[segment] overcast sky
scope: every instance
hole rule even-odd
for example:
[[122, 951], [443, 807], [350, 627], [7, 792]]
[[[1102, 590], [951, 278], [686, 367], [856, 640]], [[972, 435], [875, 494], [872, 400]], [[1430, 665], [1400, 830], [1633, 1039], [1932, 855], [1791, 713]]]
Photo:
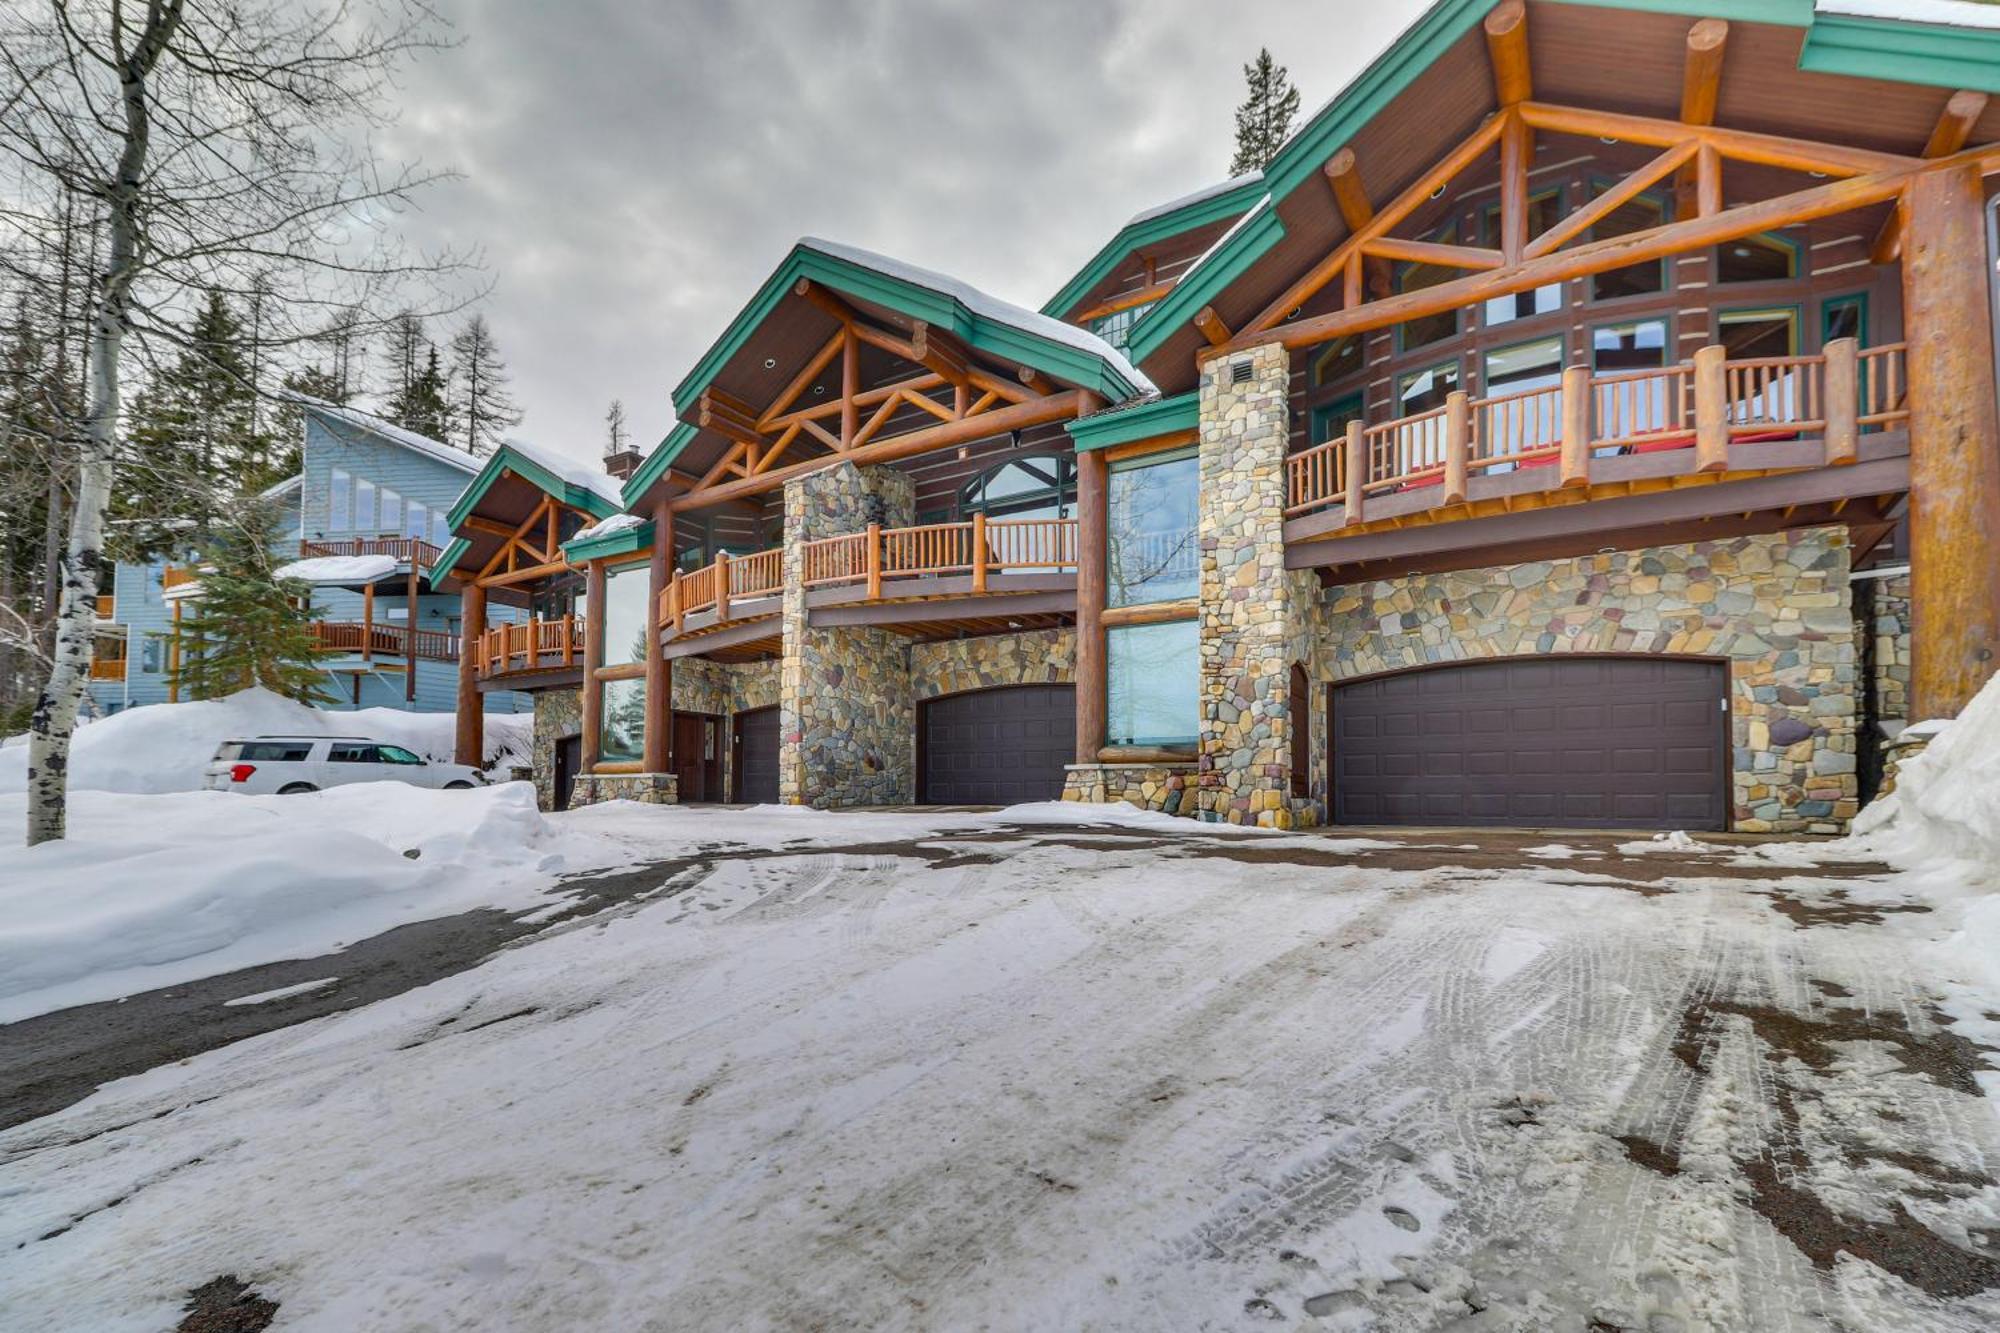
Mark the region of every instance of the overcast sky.
[[495, 289], [485, 306], [527, 416], [520, 435], [585, 457], [601, 453], [606, 403], [622, 397], [638, 442], [649, 446], [672, 425], [671, 389], [801, 235], [824, 236], [946, 271], [1024, 306], [1037, 307], [1133, 213], [1224, 178], [1233, 146], [1233, 108], [1243, 95], [1242, 65], [1267, 45], [1302, 92], [1302, 122], [1421, 11], [1423, 0], [1297, 0], [1255, 7], [1168, 0], [762, 0], [756, 3], [688, 0], [439, 0], [464, 45], [425, 59], [403, 78], [403, 115], [384, 150], [463, 170], [465, 180], [433, 190], [406, 228], [413, 239], [480, 247]]

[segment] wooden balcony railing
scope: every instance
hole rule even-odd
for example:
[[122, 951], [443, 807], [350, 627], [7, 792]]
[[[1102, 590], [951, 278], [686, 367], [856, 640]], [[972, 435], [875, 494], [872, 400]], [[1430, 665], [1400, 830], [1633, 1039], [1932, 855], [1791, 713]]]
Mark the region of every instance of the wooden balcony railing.
[[1462, 503], [1470, 477], [1544, 466], [1558, 467], [1562, 486], [1587, 484], [1592, 456], [1690, 449], [1694, 472], [1725, 471], [1730, 444], [1822, 434], [1828, 465], [1854, 462], [1860, 431], [1892, 427], [1907, 420], [1902, 343], [1861, 350], [1853, 339], [1839, 339], [1818, 355], [1728, 360], [1722, 346], [1703, 347], [1691, 363], [1630, 373], [1594, 375], [1582, 367], [1565, 370], [1559, 384], [1477, 399], [1455, 392], [1441, 407], [1373, 426], [1351, 421], [1347, 435], [1288, 458], [1289, 516], [1341, 502], [1358, 523], [1368, 496], [1437, 486], [1440, 504]]
[[418, 629], [414, 631], [400, 625], [318, 621], [311, 623], [315, 641], [322, 652], [330, 654], [404, 657], [414, 645], [416, 657], [445, 661], [457, 660], [459, 652], [457, 636], [444, 631]]
[[114, 619], [115, 611], [115, 596], [108, 594], [95, 596], [95, 618], [100, 621], [110, 621]]
[[984, 592], [990, 573], [1074, 569], [1078, 550], [1075, 519], [988, 520], [981, 514], [968, 521], [893, 529], [871, 525], [866, 531], [804, 543], [801, 575], [807, 588], [865, 582], [870, 597], [880, 596], [885, 580], [970, 574], [974, 592]]
[[196, 570], [183, 566], [164, 566], [162, 572], [162, 590], [166, 591], [195, 581], [199, 575]]
[[435, 565], [441, 553], [440, 548], [420, 538], [405, 536], [374, 536], [336, 539], [301, 540], [300, 545], [301, 558], [378, 555], [390, 556], [400, 563], [412, 563], [417, 569], [428, 569]]
[[477, 640], [475, 666], [479, 676], [486, 678], [517, 672], [571, 666], [583, 661], [586, 621], [577, 615], [550, 619], [532, 619], [523, 623], [498, 625], [486, 630]]
[[92, 658], [89, 669], [90, 680], [113, 681], [123, 680], [126, 675], [126, 658]]
[[731, 619], [735, 604], [779, 595], [783, 587], [783, 548], [774, 548], [744, 556], [719, 555], [713, 563], [688, 573], [675, 572], [668, 588], [661, 593], [659, 609], [661, 624], [672, 624], [677, 632], [684, 629], [687, 616], [714, 609], [718, 622]]

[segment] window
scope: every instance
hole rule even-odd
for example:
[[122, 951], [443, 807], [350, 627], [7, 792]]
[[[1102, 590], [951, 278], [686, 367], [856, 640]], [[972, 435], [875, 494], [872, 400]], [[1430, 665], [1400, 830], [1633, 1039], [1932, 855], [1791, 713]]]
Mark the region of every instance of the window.
[[237, 753], [233, 755], [218, 754], [217, 759], [236, 759], [245, 761], [296, 762], [305, 761], [310, 756], [311, 742], [248, 741], [236, 747]]
[[377, 747], [379, 762], [397, 765], [405, 765], [424, 766], [425, 760], [409, 750], [395, 745], [384, 744]]
[[[1527, 317], [1555, 313], [1563, 307], [1563, 283], [1544, 284], [1534, 290], [1489, 299], [1484, 303], [1482, 321], [1488, 327]], [[1527, 239], [1532, 240], [1555, 225], [1562, 215], [1562, 191], [1557, 188], [1535, 194], [1528, 200]], [[1488, 205], [1482, 216], [1482, 245], [1497, 250], [1501, 245], [1501, 212], [1498, 204]]]
[[1012, 459], [985, 472], [963, 488], [958, 506], [964, 515], [982, 511], [990, 518], [1006, 517], [1019, 519], [1068, 517], [1072, 513], [1075, 496], [1075, 462], [1070, 456], [1052, 456]]
[[450, 544], [452, 537], [446, 513], [439, 511], [431, 515], [431, 532], [430, 539], [433, 544], [441, 548]]
[[328, 509], [328, 530], [334, 532], [347, 531], [350, 525], [351, 477], [347, 472], [337, 468], [331, 470], [329, 486]]
[[[1665, 260], [1657, 260], [1635, 264], [1594, 275], [1592, 279], [1592, 299], [1600, 301], [1665, 291]], [[1623, 204], [1600, 220], [1591, 229], [1591, 240], [1599, 240], [1651, 229], [1663, 225], [1666, 219], [1664, 202], [1657, 197], [1641, 195]], [[1600, 195], [1613, 188], [1611, 183], [1599, 182], [1593, 192]]]
[[1728, 360], [1789, 356], [1796, 353], [1798, 315], [1796, 310], [1788, 308], [1727, 311], [1718, 316], [1718, 341], [1727, 349]]
[[1107, 631], [1107, 738], [1110, 745], [1192, 749], [1197, 739], [1199, 680], [1198, 622], [1187, 620], [1162, 624], [1113, 627]]
[[1564, 359], [1564, 339], [1560, 335], [1494, 350], [1486, 356], [1483, 389], [1487, 397], [1551, 386], [1560, 382]]
[[1865, 291], [1828, 299], [1822, 304], [1821, 319], [1821, 344], [1842, 338], [1854, 338], [1866, 345], [1868, 297]]
[[602, 700], [599, 736], [599, 759], [605, 763], [630, 763], [642, 760], [645, 722], [645, 680], [641, 677], [601, 681]]
[[370, 743], [336, 742], [329, 747], [328, 762], [341, 763], [375, 763], [382, 762], [378, 755], [379, 747]]
[[[1552, 448], [1560, 443], [1562, 404], [1558, 395], [1536, 395], [1506, 408], [1484, 413], [1477, 449], [1479, 456], [1490, 458]], [[1494, 350], [1485, 357], [1484, 392], [1488, 397], [1527, 393], [1560, 384], [1565, 357], [1565, 339], [1560, 335]], [[1511, 471], [1514, 463], [1495, 465], [1490, 471]]]
[[141, 661], [141, 672], [148, 674], [158, 674], [162, 668], [162, 640], [157, 637], [148, 637], [142, 642]]
[[549, 620], [583, 614], [584, 582], [582, 575], [572, 572], [557, 575], [532, 586], [529, 595], [529, 613], [534, 619]]
[[[1636, 373], [1668, 365], [1668, 324], [1664, 320], [1652, 319], [1596, 327], [1591, 332], [1593, 370], [1605, 378], [1595, 388], [1599, 434], [1623, 438], [1664, 431], [1684, 423], [1684, 404], [1674, 402], [1669, 379]], [[1616, 446], [1598, 454], [1621, 452]]]
[[645, 562], [607, 568], [604, 623], [604, 665], [608, 667], [642, 662], [646, 659], [647, 597], [649, 586], [649, 570]]
[[380, 492], [380, 504], [379, 529], [384, 533], [401, 533], [403, 520], [402, 499], [399, 493], [384, 486]]
[[1724, 243], [1718, 247], [1716, 261], [1716, 280], [1720, 283], [1783, 281], [1798, 276], [1800, 253], [1796, 246], [1783, 238], [1768, 233]]
[[1127, 346], [1131, 329], [1146, 312], [1152, 308], [1153, 301], [1123, 309], [1091, 321], [1090, 331], [1118, 350], [1124, 351]]
[[1325, 344], [1313, 361], [1311, 379], [1314, 387], [1336, 384], [1360, 372], [1364, 367], [1364, 338], [1360, 335], [1349, 335]]
[[1444, 405], [1450, 393], [1461, 387], [1458, 361], [1454, 360], [1403, 376], [1398, 383], [1398, 416], [1406, 416], [1421, 413]]
[[423, 539], [427, 536], [429, 519], [428, 508], [421, 502], [413, 499], [408, 502], [405, 519], [402, 529], [403, 535], [416, 539]]
[[371, 480], [356, 478], [354, 486], [354, 500], [353, 529], [358, 532], [372, 532], [376, 526], [376, 486]]
[[1141, 459], [1112, 469], [1107, 496], [1108, 606], [1124, 606], [1174, 600], [1195, 595], [1198, 589], [1197, 535], [1198, 457], [1190, 450], [1158, 458]]
[[1313, 408], [1310, 416], [1308, 443], [1313, 446], [1345, 436], [1349, 420], [1365, 419], [1363, 395], [1359, 392], [1342, 396], [1331, 403]]
[[1653, 319], [1598, 327], [1592, 330], [1593, 369], [1601, 373], [1616, 373], [1620, 371], [1659, 368], [1667, 364], [1667, 326], [1664, 320]]
[[[1404, 349], [1415, 348], [1456, 335], [1459, 331], [1459, 312], [1455, 309], [1405, 322], [1398, 326], [1399, 346]], [[1425, 290], [1462, 276], [1462, 271], [1443, 265], [1410, 262], [1398, 264], [1395, 269], [1395, 290], [1399, 295]], [[1455, 227], [1448, 224], [1428, 239], [1447, 244], [1454, 242]]]

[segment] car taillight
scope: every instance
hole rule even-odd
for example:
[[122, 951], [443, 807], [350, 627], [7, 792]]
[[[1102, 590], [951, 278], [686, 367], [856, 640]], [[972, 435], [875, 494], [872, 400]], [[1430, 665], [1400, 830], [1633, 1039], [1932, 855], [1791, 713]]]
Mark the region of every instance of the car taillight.
[[230, 781], [237, 783], [246, 782], [255, 771], [255, 765], [247, 763], [239, 763], [232, 766], [230, 773]]

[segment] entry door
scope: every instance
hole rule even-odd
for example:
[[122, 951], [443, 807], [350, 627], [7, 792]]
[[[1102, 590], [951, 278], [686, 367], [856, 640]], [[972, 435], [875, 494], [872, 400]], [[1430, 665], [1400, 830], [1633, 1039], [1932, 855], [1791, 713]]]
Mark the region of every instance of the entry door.
[[676, 712], [672, 716], [672, 749], [671, 766], [677, 777], [678, 799], [684, 803], [722, 800], [720, 753], [720, 718], [707, 714]]
[[1728, 827], [1729, 767], [1726, 666], [1713, 661], [1634, 656], [1626, 657], [1538, 657], [1430, 668], [1333, 687], [1330, 731], [1334, 818], [1338, 823], [1718, 830]]
[[572, 783], [581, 766], [581, 736], [568, 736], [557, 739], [554, 749], [554, 765], [552, 799], [553, 808], [558, 811], [569, 809]]
[[736, 802], [775, 803], [779, 800], [779, 708], [773, 706], [736, 713], [734, 718], [733, 767]]

